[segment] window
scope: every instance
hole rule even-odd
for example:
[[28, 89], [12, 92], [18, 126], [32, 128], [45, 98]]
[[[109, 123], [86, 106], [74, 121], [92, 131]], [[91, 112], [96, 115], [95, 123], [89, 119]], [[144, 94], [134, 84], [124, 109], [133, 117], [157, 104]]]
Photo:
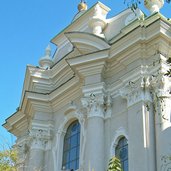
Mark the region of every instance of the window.
[[63, 165], [62, 163], [63, 168], [72, 170], [70, 169], [77, 170], [79, 167], [79, 158], [80, 142], [80, 125], [78, 121], [73, 121], [75, 122], [71, 123], [67, 130], [66, 134], [64, 138], [63, 156]]
[[126, 138], [124, 137], [122, 137], [119, 141], [117, 145], [115, 150], [116, 154], [115, 154], [120, 160], [123, 171], [128, 171], [128, 143]]

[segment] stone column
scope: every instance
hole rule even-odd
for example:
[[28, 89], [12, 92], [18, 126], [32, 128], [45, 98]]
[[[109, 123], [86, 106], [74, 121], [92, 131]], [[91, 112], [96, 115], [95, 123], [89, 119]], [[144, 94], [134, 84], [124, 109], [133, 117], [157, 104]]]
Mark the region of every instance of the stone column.
[[48, 131], [41, 129], [32, 129], [30, 133], [30, 139], [31, 143], [30, 150], [29, 162], [28, 171], [41, 171], [45, 170], [46, 166], [44, 161], [46, 145], [47, 145], [49, 140], [50, 140], [50, 136], [48, 132]]
[[85, 170], [88, 171], [103, 171], [105, 170], [104, 157], [104, 113], [104, 96], [105, 95], [101, 94], [96, 95], [92, 93], [89, 96], [82, 99], [83, 106], [87, 108], [87, 129], [85, 157]]

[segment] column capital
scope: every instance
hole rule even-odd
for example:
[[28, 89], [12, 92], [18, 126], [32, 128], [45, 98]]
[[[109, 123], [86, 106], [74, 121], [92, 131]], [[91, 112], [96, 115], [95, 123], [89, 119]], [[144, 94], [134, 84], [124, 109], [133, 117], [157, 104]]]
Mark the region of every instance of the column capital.
[[137, 84], [133, 82], [129, 82], [129, 83], [124, 86], [124, 87], [120, 89], [120, 94], [123, 98], [127, 99], [127, 103], [128, 107], [129, 107], [141, 101], [144, 101], [145, 103], [150, 102], [152, 102], [152, 99], [149, 89], [145, 89], [145, 87], [141, 87], [143, 86]]
[[45, 150], [48, 146], [52, 136], [51, 133], [51, 131], [50, 130], [38, 129], [32, 129], [29, 134], [30, 138], [31, 145], [31, 149], [40, 149]]
[[170, 79], [167, 75], [166, 77], [165, 74], [161, 72], [158, 72], [160, 73], [157, 76], [153, 76], [151, 80], [151, 87], [153, 91], [158, 98], [170, 98], [171, 96], [171, 84]]
[[124, 82], [123, 84], [123, 88], [121, 88], [119, 92], [120, 92], [121, 97], [125, 98], [127, 101], [127, 106], [129, 107], [141, 101], [146, 102], [144, 103], [152, 102], [152, 97], [150, 91], [150, 76], [148, 70], [148, 66], [143, 66], [142, 64], [141, 69], [141, 73], [139, 79], [135, 81], [130, 81], [125, 84]]
[[92, 93], [87, 97], [83, 97], [81, 100], [83, 107], [87, 109], [88, 117], [100, 117], [104, 118], [105, 108], [105, 96], [101, 94], [102, 95], [96, 95]]

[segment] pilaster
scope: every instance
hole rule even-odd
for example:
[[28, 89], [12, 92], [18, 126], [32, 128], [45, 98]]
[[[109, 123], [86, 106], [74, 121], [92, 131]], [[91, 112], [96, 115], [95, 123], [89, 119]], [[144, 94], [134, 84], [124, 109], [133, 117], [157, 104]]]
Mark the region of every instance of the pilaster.
[[170, 108], [171, 100], [171, 82], [168, 80], [171, 79], [163, 74], [165, 73], [160, 73], [155, 77], [153, 77], [151, 81], [151, 85], [153, 97], [154, 104], [156, 115], [156, 124], [163, 130], [167, 128], [171, 125], [170, 119], [170, 115], [171, 107]]
[[[156, 149], [157, 167], [157, 171], [165, 170], [164, 168], [168, 166], [168, 160], [166, 159], [168, 155], [171, 155], [170, 153], [171, 153], [168, 149], [168, 145], [165, 144], [170, 144], [167, 133], [167, 129], [170, 128], [171, 124], [171, 92], [171, 85], [170, 78], [164, 75], [164, 73], [160, 70], [157, 76], [152, 78], [151, 82], [151, 86], [153, 97], [154, 106], [155, 122], [156, 142]], [[162, 162], [165, 161], [167, 162]]]
[[[134, 81], [130, 81], [127, 83], [125, 85], [121, 90], [120, 88], [120, 94], [123, 98], [127, 100], [128, 120], [128, 124], [129, 146], [129, 150], [128, 154], [129, 158], [129, 170], [138, 170], [155, 171], [155, 159], [154, 128], [154, 119], [152, 103], [152, 97], [150, 91], [150, 76], [148, 76], [148, 70], [147, 72], [148, 67], [142, 65], [141, 70], [141, 74], [138, 80]], [[138, 158], [139, 154], [141, 154], [141, 159], [137, 159], [136, 164], [134, 159]]]

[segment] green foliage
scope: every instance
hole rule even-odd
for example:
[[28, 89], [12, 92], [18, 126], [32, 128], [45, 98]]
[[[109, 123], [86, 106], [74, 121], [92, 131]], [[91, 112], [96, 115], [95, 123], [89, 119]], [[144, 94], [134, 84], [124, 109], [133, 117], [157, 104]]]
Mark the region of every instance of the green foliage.
[[16, 150], [12, 148], [12, 149], [1, 151], [0, 152], [0, 171], [17, 171], [16, 166], [17, 158], [17, 154]]
[[115, 157], [114, 157], [109, 160], [108, 169], [107, 171], [123, 171], [121, 167], [121, 164], [119, 159]]

